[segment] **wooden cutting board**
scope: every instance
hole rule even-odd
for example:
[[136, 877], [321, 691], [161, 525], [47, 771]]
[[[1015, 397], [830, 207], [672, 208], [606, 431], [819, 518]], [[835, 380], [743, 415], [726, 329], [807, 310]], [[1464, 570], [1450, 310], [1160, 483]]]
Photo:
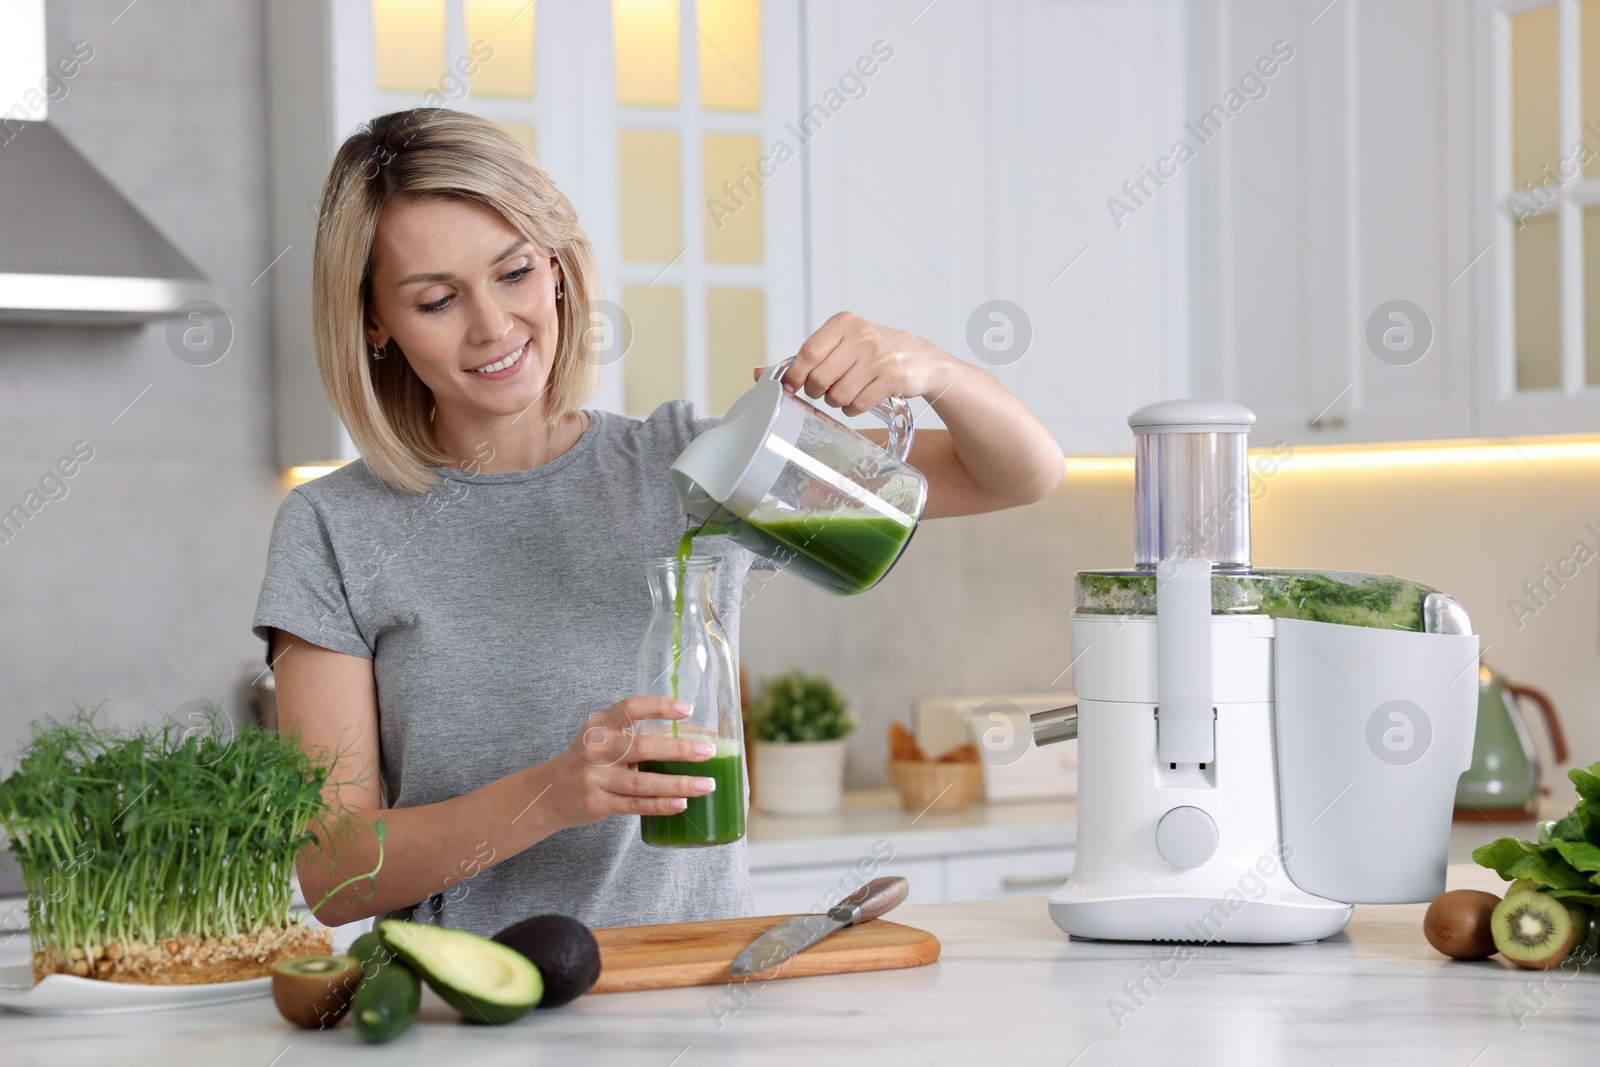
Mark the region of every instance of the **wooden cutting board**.
[[[602, 969], [598, 982], [587, 992], [594, 994], [725, 983], [736, 980], [729, 970], [734, 957], [752, 941], [788, 917], [784, 915], [695, 922], [594, 929], [601, 953]], [[876, 918], [838, 931], [757, 978], [762, 979], [914, 967], [935, 961], [940, 955], [939, 939], [926, 931]]]

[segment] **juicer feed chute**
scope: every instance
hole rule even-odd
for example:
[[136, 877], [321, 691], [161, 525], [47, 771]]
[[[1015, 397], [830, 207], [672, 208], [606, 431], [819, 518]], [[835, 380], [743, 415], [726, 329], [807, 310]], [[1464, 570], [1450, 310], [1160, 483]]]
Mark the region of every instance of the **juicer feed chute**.
[[1135, 565], [1144, 569], [1165, 560], [1207, 560], [1219, 568], [1249, 568], [1250, 562], [1249, 495], [1247, 457], [1248, 433], [1255, 420], [1253, 413], [1237, 405], [1181, 400], [1149, 405], [1136, 411], [1128, 420], [1135, 433]]

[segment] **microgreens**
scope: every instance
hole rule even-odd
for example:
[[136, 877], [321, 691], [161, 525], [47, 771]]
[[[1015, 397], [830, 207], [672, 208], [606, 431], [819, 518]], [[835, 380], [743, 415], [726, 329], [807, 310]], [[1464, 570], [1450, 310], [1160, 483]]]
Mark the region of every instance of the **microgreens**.
[[329, 772], [291, 737], [256, 727], [235, 729], [216, 707], [205, 710], [203, 728], [171, 721], [127, 730], [102, 725], [94, 712], [81, 709], [69, 720], [35, 723], [31, 740], [20, 749], [17, 769], [0, 783], [0, 821], [25, 878], [32, 950], [140, 941], [150, 945], [171, 938], [226, 938], [286, 925], [292, 900], [291, 876], [298, 851], [316, 840], [307, 823], [324, 813], [323, 789]]

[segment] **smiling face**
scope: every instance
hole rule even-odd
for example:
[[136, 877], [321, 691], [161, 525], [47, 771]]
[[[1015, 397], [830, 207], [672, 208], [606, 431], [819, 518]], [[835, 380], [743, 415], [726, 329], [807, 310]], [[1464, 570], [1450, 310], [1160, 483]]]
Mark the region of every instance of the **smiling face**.
[[432, 391], [440, 418], [450, 423], [544, 411], [546, 385], [558, 350], [559, 328], [555, 287], [561, 275], [554, 258], [533, 247], [499, 212], [465, 200], [437, 196], [396, 201], [382, 215], [374, 239], [366, 335], [369, 344], [397, 346], [421, 381]]

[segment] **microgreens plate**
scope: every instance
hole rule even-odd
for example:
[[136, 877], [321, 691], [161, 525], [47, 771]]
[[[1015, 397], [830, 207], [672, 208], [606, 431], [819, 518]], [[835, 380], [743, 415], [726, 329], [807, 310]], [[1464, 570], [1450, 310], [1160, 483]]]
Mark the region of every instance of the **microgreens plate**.
[[157, 985], [111, 982], [58, 973], [49, 975], [37, 984], [32, 983], [30, 964], [24, 964], [0, 968], [0, 1006], [18, 1012], [43, 1015], [97, 1014], [170, 1010], [260, 997], [270, 994], [271, 978], [264, 977], [232, 982], [186, 985]]

